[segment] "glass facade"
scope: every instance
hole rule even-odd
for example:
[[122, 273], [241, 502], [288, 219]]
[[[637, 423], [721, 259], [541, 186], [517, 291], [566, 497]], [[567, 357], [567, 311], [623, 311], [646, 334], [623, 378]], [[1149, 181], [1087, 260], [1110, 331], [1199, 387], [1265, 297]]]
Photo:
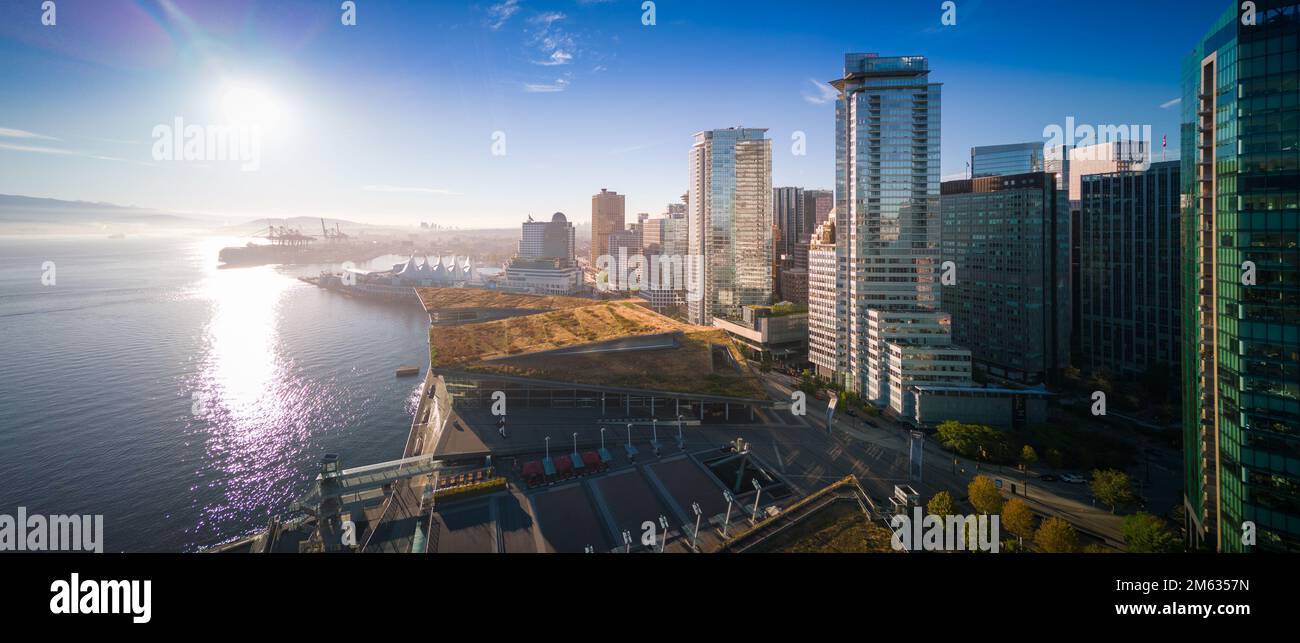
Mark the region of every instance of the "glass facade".
[[[1103, 371], [1128, 379], [1137, 379], [1151, 372], [1162, 374], [1181, 363], [1179, 344], [1180, 332], [1178, 270], [1180, 253], [1180, 166], [1178, 161], [1155, 163], [1147, 171], [1083, 175], [1079, 239], [1080, 253], [1080, 368], [1088, 372]], [[1171, 392], [1178, 384], [1170, 378], [1169, 385]]]
[[936, 310], [940, 304], [936, 278], [939, 259], [939, 207], [941, 84], [929, 82], [928, 60], [920, 56], [882, 57], [872, 54], [849, 53], [845, 57], [844, 77], [832, 84], [841, 92], [836, 104], [836, 206], [837, 250], [846, 260], [838, 282], [847, 293], [845, 310], [840, 312], [848, 356], [849, 386], [865, 391], [869, 346], [867, 310]]
[[[1184, 62], [1182, 111], [1183, 283], [1183, 398], [1188, 533], [1193, 545], [1224, 551], [1300, 551], [1300, 170], [1300, 7], [1295, 0], [1257, 1], [1256, 25], [1242, 25], [1235, 7], [1229, 7]], [[1245, 540], [1249, 522], [1255, 527], [1256, 543]]]
[[1044, 144], [1040, 142], [975, 147], [971, 149], [970, 171], [973, 178], [1031, 173], [1044, 171]]
[[711, 325], [711, 317], [740, 318], [742, 306], [770, 304], [773, 292], [773, 260], [774, 256], [771, 173], [771, 141], [765, 137], [765, 129], [731, 128], [697, 133], [690, 159], [689, 229], [691, 253], [702, 257], [704, 293], [702, 299], [689, 304], [689, 319], [695, 324]]
[[1068, 206], [1064, 190], [1058, 190], [1053, 174], [1039, 172], [942, 183], [942, 258], [953, 262], [958, 276], [954, 284], [944, 287], [943, 309], [952, 315], [952, 341], [970, 348], [978, 369], [996, 378], [1030, 385], [1052, 381], [1069, 362], [1070, 303]]

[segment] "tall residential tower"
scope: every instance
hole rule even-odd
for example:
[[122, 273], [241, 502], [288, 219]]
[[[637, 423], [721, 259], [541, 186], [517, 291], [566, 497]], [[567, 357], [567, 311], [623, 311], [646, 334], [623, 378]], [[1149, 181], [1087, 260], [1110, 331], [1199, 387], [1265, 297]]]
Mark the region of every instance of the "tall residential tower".
[[836, 286], [845, 296], [838, 301], [835, 327], [842, 330], [845, 372], [836, 374], [845, 386], [860, 392], [864, 399], [890, 407], [899, 414], [909, 413], [910, 386], [918, 384], [961, 384], [970, 381], [970, 354], [950, 345], [948, 316], [939, 311], [938, 270], [940, 262], [940, 122], [941, 84], [930, 82], [928, 60], [922, 56], [882, 57], [875, 54], [846, 53], [843, 77], [830, 83], [839, 91], [836, 107], [836, 244], [840, 270]]
[[1183, 75], [1181, 162], [1182, 198], [1182, 376], [1187, 528], [1192, 545], [1223, 551], [1300, 551], [1300, 246], [1300, 172], [1296, 151], [1300, 144], [1300, 3], [1295, 0], [1256, 0], [1253, 24], [1246, 24], [1233, 3], [1185, 59]]
[[702, 261], [692, 261], [692, 269], [702, 270], [703, 297], [689, 303], [688, 321], [711, 326], [713, 317], [740, 318], [742, 306], [770, 304], [773, 293], [773, 231], [771, 163], [772, 159], [771, 142], [765, 135], [766, 129], [746, 128], [729, 128], [697, 132], [689, 157], [688, 221], [690, 253]]

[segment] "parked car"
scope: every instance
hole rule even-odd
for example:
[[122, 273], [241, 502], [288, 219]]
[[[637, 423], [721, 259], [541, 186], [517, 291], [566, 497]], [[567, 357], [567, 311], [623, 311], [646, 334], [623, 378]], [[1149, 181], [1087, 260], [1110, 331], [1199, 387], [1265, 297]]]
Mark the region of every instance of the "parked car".
[[1085, 478], [1079, 475], [1075, 474], [1063, 474], [1060, 479], [1065, 482], [1074, 484], [1078, 484], [1086, 482]]

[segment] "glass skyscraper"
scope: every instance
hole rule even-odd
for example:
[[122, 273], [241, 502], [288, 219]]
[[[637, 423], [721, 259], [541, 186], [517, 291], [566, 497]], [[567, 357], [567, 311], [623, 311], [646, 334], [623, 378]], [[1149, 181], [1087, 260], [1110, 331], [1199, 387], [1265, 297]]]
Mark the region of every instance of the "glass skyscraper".
[[1224, 551], [1300, 551], [1300, 195], [1300, 4], [1295, 0], [1257, 0], [1254, 24], [1246, 24], [1233, 3], [1185, 59], [1183, 72], [1182, 157], [1183, 407], [1187, 526], [1191, 545]]
[[703, 297], [698, 301], [689, 301], [688, 320], [696, 324], [711, 325], [713, 317], [740, 318], [742, 306], [771, 304], [773, 290], [773, 234], [771, 160], [771, 141], [765, 137], [766, 129], [748, 128], [731, 128], [698, 132], [690, 153], [690, 183], [688, 214], [690, 253], [703, 259], [694, 269], [702, 269]]
[[[930, 82], [928, 61], [924, 56], [882, 57], [875, 54], [846, 53], [843, 77], [830, 83], [839, 91], [836, 108], [836, 250], [840, 258], [837, 285], [844, 298], [838, 300], [835, 326], [839, 349], [845, 353], [839, 380], [868, 400], [905, 413], [908, 402], [904, 389], [918, 372], [917, 381], [926, 381], [932, 368], [914, 361], [930, 359], [938, 346], [948, 346], [946, 318], [939, 310], [938, 271], [940, 260], [940, 154], [941, 84]], [[909, 365], [905, 381], [891, 376], [899, 370], [890, 366], [896, 347]], [[909, 353], [924, 345], [927, 353]], [[969, 353], [963, 356], [968, 377]]]
[[1068, 207], [1065, 190], [1057, 186], [1053, 173], [1037, 172], [951, 181], [942, 183], [942, 233], [943, 257], [954, 262], [959, 278], [943, 291], [942, 308], [952, 315], [952, 341], [971, 349], [976, 367], [993, 378], [1031, 385], [1052, 381], [1069, 363], [1070, 304]]
[[975, 178], [991, 176], [1001, 176], [1044, 171], [1044, 153], [1045, 147], [1043, 141], [1026, 143], [973, 147], [971, 151], [971, 176]]
[[1083, 175], [1079, 243], [1080, 250], [1081, 354], [1080, 368], [1087, 372], [1105, 371], [1130, 381], [1149, 376], [1166, 378], [1171, 394], [1177, 382], [1166, 375], [1180, 363], [1179, 267], [1180, 247], [1180, 165], [1178, 161], [1154, 163], [1146, 171]]

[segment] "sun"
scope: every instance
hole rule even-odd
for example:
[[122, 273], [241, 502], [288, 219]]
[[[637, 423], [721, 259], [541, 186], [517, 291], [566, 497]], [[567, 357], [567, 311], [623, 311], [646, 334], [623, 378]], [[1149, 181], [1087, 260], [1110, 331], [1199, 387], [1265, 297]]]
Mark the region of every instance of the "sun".
[[283, 108], [279, 100], [272, 94], [254, 86], [238, 84], [229, 84], [222, 93], [221, 106], [223, 115], [231, 122], [238, 125], [250, 125], [271, 126], [276, 125], [282, 116]]

